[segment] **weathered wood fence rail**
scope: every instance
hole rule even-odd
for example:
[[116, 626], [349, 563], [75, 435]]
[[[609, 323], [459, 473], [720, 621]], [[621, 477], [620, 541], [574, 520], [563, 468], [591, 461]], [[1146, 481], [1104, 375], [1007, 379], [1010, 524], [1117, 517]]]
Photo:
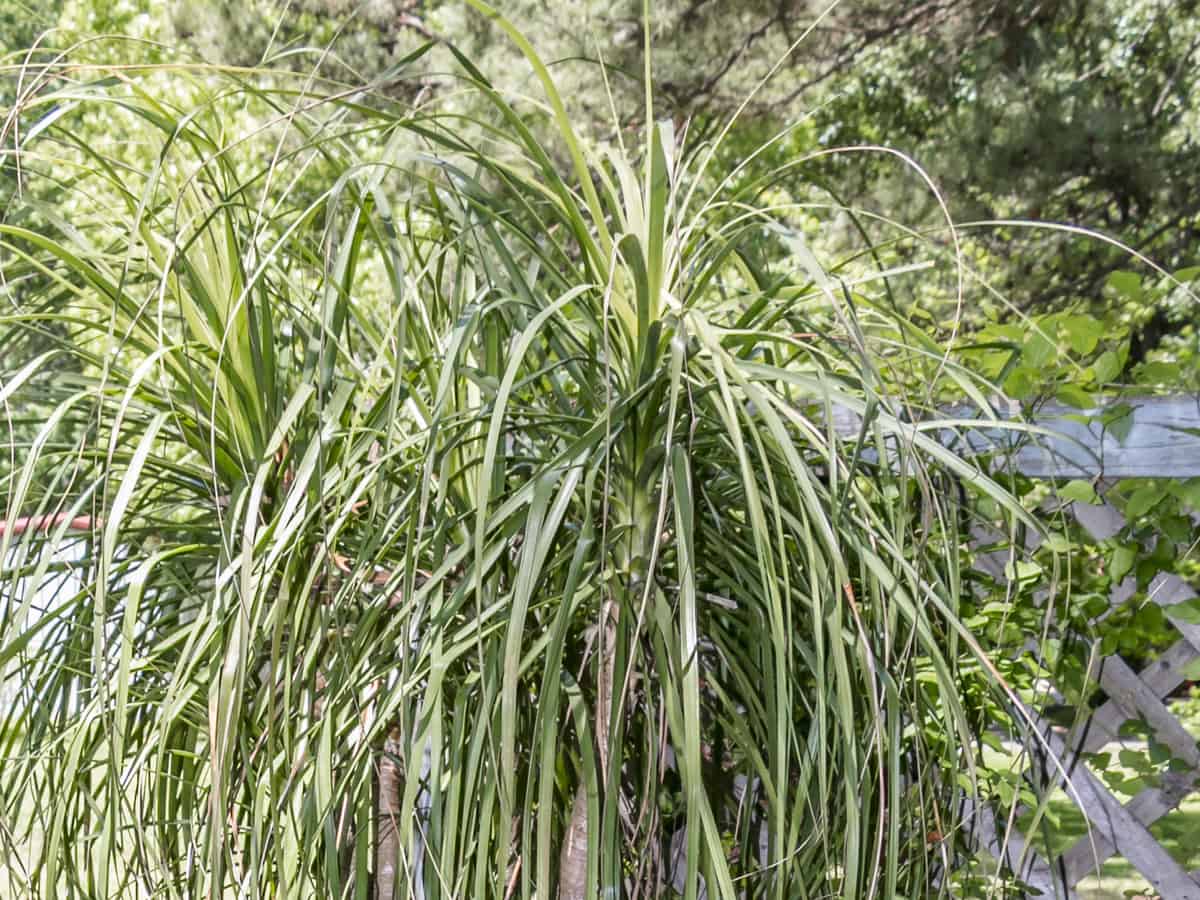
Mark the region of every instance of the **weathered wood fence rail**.
[[[1046, 858], [1016, 829], [1014, 816], [997, 821], [988, 809], [968, 812], [977, 842], [1044, 897], [1075, 898], [1077, 884], [1114, 855], [1124, 856], [1166, 900], [1200, 900], [1200, 872], [1186, 872], [1154, 837], [1149, 828], [1200, 788], [1200, 750], [1195, 739], [1169, 710], [1164, 699], [1186, 680], [1184, 670], [1200, 656], [1200, 627], [1171, 613], [1171, 607], [1197, 596], [1190, 586], [1176, 575], [1161, 574], [1149, 585], [1148, 594], [1179, 633], [1179, 641], [1138, 672], [1119, 655], [1097, 656], [1092, 675], [1109, 699], [1068, 728], [1053, 725], [1038, 708], [1024, 711], [1041, 735], [1030, 730], [1028, 780], [1043, 792], [1062, 786], [1089, 821], [1091, 832], [1055, 858]], [[1042, 479], [1092, 479], [1101, 496], [1118, 481], [1129, 478], [1186, 478], [1200, 476], [1200, 398], [1127, 398], [1105, 409], [1083, 411], [1061, 407], [1044, 407], [1032, 424], [1055, 434], [1022, 435], [1009, 429], [980, 427], [945, 435], [943, 439], [981, 451], [1011, 449], [1005, 461], [1022, 474]], [[1120, 726], [1132, 719], [1143, 719], [1155, 737], [1187, 769], [1165, 773], [1157, 786], [1147, 787], [1124, 805], [1087, 766], [1084, 757], [1119, 739]], [[1113, 505], [1103, 501], [1098, 505], [1072, 503], [1070, 513], [1097, 541], [1112, 537], [1125, 526], [1125, 519]], [[976, 565], [993, 576], [1003, 578], [1009, 555], [1005, 552], [980, 553]], [[1129, 575], [1111, 591], [1110, 611], [1134, 595], [1137, 581]], [[857, 432], [857, 421], [842, 411], [837, 426], [844, 435]], [[988, 546], [1006, 538], [980, 530], [973, 536], [977, 545]], [[1037, 549], [1037, 537], [1024, 550]]]

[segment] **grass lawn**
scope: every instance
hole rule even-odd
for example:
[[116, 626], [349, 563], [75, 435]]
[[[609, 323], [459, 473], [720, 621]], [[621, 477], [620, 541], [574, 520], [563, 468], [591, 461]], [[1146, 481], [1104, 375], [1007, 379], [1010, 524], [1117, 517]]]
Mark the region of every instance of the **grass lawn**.
[[[1175, 810], [1154, 824], [1150, 830], [1172, 857], [1189, 871], [1200, 870], [1200, 792], [1191, 795]], [[1080, 900], [1115, 900], [1128, 897], [1156, 897], [1147, 880], [1135, 867], [1122, 857], [1113, 857], [1104, 863], [1099, 871], [1080, 882], [1077, 889]], [[1087, 833], [1087, 820], [1061, 788], [1051, 797], [1038, 834], [1032, 837], [1035, 846], [1053, 856], [1072, 846]], [[1200, 694], [1189, 699], [1173, 702], [1172, 710], [1195, 737], [1200, 738]], [[1123, 749], [1145, 752], [1145, 745], [1133, 741], [1104, 748], [1112, 756], [1107, 770], [1096, 774], [1133, 779], [1137, 773], [1119, 761], [1119, 751]], [[1011, 767], [1015, 758], [998, 755], [987, 763], [1001, 769]], [[1130, 800], [1132, 795], [1115, 788], [1113, 793], [1123, 802]], [[1031, 817], [1027, 815], [1019, 825], [1026, 825]]]
[[[1200, 868], [1200, 795], [1194, 793], [1177, 809], [1151, 827], [1151, 831], [1173, 858], [1189, 870]], [[1134, 895], [1153, 896], [1146, 879], [1122, 857], [1113, 857], [1103, 865], [1100, 872], [1081, 881], [1077, 892], [1081, 900], [1106, 900]], [[1051, 801], [1049, 814], [1055, 822], [1052, 838], [1055, 849], [1061, 850], [1069, 847], [1086, 834], [1086, 821], [1067, 796], [1060, 791]], [[1122, 801], [1129, 798], [1118, 794]]]

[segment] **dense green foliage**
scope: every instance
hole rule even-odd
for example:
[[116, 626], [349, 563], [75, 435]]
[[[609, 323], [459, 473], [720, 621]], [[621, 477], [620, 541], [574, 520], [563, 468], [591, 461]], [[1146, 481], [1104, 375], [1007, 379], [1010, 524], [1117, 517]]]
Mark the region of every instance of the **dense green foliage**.
[[[681, 140], [668, 121], [648, 125], [637, 145], [595, 151], [575, 132], [547, 70], [527, 49], [547, 106], [528, 121], [463, 57], [458, 62], [470, 104], [413, 108], [281, 71], [242, 76], [201, 68], [77, 69], [52, 63], [20, 108], [22, 189], [0, 229], [12, 313], [4, 323], [5, 399], [16, 412], [6, 486], [4, 637], [0, 655], [18, 692], [6, 715], [0, 780], [10, 890], [38, 896], [206, 895], [366, 896], [369, 874], [400, 896], [510, 896], [655, 895], [666, 880], [686, 895], [767, 895], [926, 896], [971, 863], [960, 844], [927, 839], [956, 830], [973, 767], [981, 699], [1007, 700], [994, 668], [961, 619], [960, 531], [968, 497], [990, 498], [997, 519], [1037, 526], [1007, 491], [909, 421], [913, 412], [955, 395], [981, 399], [988, 385], [899, 315], [884, 286], [899, 278], [853, 256], [825, 268], [786, 219], [759, 200], [771, 183], [719, 169], [718, 145]], [[78, 139], [98, 119], [125, 136], [118, 148]], [[864, 417], [851, 438], [828, 428], [834, 406]], [[371, 804], [400, 781], [381, 818]]]
[[[974, 766], [1053, 674], [1068, 720], [1095, 701], [1094, 652], [1148, 657], [1177, 635], [1147, 592], [1160, 571], [1192, 576], [1196, 482], [1131, 482], [1112, 493], [1130, 525], [1099, 543], [1072, 525], [1059, 501], [1096, 502], [1092, 483], [1047, 486], [942, 450], [927, 419], [949, 402], [986, 417], [993, 393], [1091, 408], [1120, 391], [1198, 387], [1195, 279], [1196, 3], [1017, 2], [655, 3], [646, 31], [641, 3], [508, 3], [519, 33], [459, 2], [243, 4], [76, 0], [36, 7], [0, 0], [8, 50], [0, 227], [0, 392], [7, 418], [0, 665], [13, 698], [0, 728], [0, 888], [19, 896], [366, 896], [392, 863], [396, 896], [542, 897], [655, 896], [665, 882], [694, 895], [891, 897], [1005, 890], [1005, 873], [975, 859], [963, 799], [1045, 810], [1016, 772]], [[999, 528], [997, 549], [1012, 554], [1002, 579], [973, 572], [963, 536], [980, 524]], [[1151, 745], [1152, 760], [1134, 771], [1149, 784], [1172, 764]], [[1036, 218], [1105, 228], [1115, 239], [1025, 221]], [[1130, 575], [1132, 595], [1107, 615], [1108, 593]], [[830, 427], [848, 409], [864, 419], [853, 436]], [[1020, 553], [1027, 530], [1048, 536], [1036, 554]], [[1101, 415], [1117, 431], [1127, 408], [1115, 402]], [[375, 794], [399, 781], [386, 811]]]
[[[687, 123], [693, 139], [715, 133], [769, 71], [777, 74], [755, 94], [723, 147], [734, 158], [745, 157], [784, 126], [790, 137], [747, 163], [748, 175], [776, 169], [780, 161], [856, 144], [882, 144], [908, 153], [941, 186], [955, 222], [1007, 219], [1073, 223], [1106, 231], [1173, 271], [1194, 265], [1199, 214], [1191, 181], [1199, 162], [1200, 6], [1176, 0], [1013, 0], [964, 0], [708, 3], [663, 0], [653, 5], [654, 76], [659, 115]], [[390, 79], [391, 68], [430, 38], [450, 41], [508, 92], [536, 93], [533, 77], [518, 50], [455, 0], [313, 0], [284, 4], [219, 0], [171, 4], [158, 0], [76, 0], [46, 5], [7, 0], [0, 4], [8, 49], [20, 53], [42, 29], [49, 46], [66, 47], [97, 34], [122, 34], [162, 44], [139, 47], [135, 55], [247, 66], [264, 62], [349, 83], [372, 82], [401, 101], [420, 102], [453, 89], [453, 59], [442, 47], [427, 55], [413, 77]], [[964, 229], [969, 257], [1002, 298], [979, 294], [963, 312], [969, 321], [1023, 326], [1026, 315], [1091, 313], [1130, 344], [1116, 381], [1163, 383], [1141, 375], [1142, 362], [1192, 361], [1197, 351], [1196, 304], [1166, 283], [1135, 297], [1107, 286], [1114, 271], [1130, 268], [1126, 251], [1077, 234], [1016, 226]], [[505, 9], [552, 64], [567, 105], [582, 134], [608, 141], [641, 121], [643, 56], [642, 3], [512, 1]], [[777, 190], [796, 202], [843, 204], [926, 228], [944, 228], [943, 213], [907, 167], [887, 156], [845, 162], [841, 154], [817, 157]], [[815, 246], [836, 253], [854, 244], [853, 225], [845, 218], [821, 225], [797, 219]], [[897, 289], [947, 322], [956, 310], [936, 308], [945, 288], [927, 280]], [[130, 51], [109, 43], [88, 43], [74, 57], [112, 62]], [[91, 138], [109, 139], [102, 127]]]
[[[674, 0], [654, 5], [656, 116], [690, 120], [695, 133], [718, 127], [776, 65], [779, 75], [756, 95], [728, 147], [748, 150], [779, 128], [804, 122], [778, 150], [792, 155], [840, 145], [885, 144], [908, 152], [944, 187], [956, 221], [1006, 218], [1076, 223], [1106, 230], [1171, 269], [1194, 264], [1198, 217], [1191, 177], [1198, 165], [1200, 14], [1196, 3], [1167, 0], [1014, 0], [923, 0], [910, 5], [870, 0], [760, 2], [729, 6]], [[168, 8], [149, 17], [163, 41], [179, 41], [206, 60], [247, 66], [266, 58], [351, 81], [384, 77], [388, 67], [430, 36], [450, 39], [485, 71], [498, 73], [506, 90], [528, 91], [533, 82], [513, 48], [455, 2], [382, 0], [361, 6], [325, 0], [281, 7], [263, 2], [236, 5], [210, 0]], [[1113, 305], [1102, 290], [1110, 272], [1128, 265], [1127, 255], [1104, 244], [1060, 233], [989, 229], [978, 233], [983, 270], [1017, 310], [1031, 313], [1085, 308], [1130, 331], [1136, 363], [1159, 347], [1195, 349], [1195, 310], [1178, 301]], [[533, 37], [553, 68], [584, 131], [611, 138], [614, 119], [626, 127], [641, 119], [642, 7], [634, 0], [606, 4], [576, 0], [552, 6], [519, 0], [506, 9]], [[886, 212], [912, 225], [939, 226], [937, 210], [901, 167], [883, 157], [845, 167], [834, 161], [806, 168], [795, 198], [825, 202], [807, 187], [814, 180], [834, 187], [844, 202], [872, 209], [886, 196]], [[66, 29], [128, 31], [138, 5], [105, 7], [84, 3], [61, 16]], [[444, 87], [448, 57], [435, 54], [423, 78], [389, 86], [411, 98]], [[611, 67], [607, 84], [596, 76], [596, 59]], [[1013, 319], [1013, 309], [999, 306], [993, 316]]]

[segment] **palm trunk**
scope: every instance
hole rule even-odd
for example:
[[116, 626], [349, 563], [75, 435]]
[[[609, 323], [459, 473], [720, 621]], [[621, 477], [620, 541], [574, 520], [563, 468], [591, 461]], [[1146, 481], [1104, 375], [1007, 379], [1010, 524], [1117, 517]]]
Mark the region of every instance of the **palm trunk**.
[[[595, 723], [595, 735], [599, 759], [602, 791], [608, 789], [610, 746], [610, 725], [617, 686], [616, 649], [622, 602], [635, 609], [645, 582], [646, 554], [655, 522], [654, 507], [645, 497], [633, 491], [626, 507], [633, 523], [629, 544], [622, 549], [620, 564], [625, 574], [623, 597], [605, 599], [601, 606], [599, 636], [599, 671]], [[585, 900], [589, 837], [587, 791], [582, 783], [576, 790], [571, 817], [564, 839], [560, 860], [558, 900]]]
[[570, 823], [565, 835], [560, 858], [558, 900], [584, 900], [586, 893], [588, 830], [587, 813], [588, 809], [586, 785], [580, 783], [575, 795]]
[[397, 877], [396, 869], [399, 857], [399, 837], [398, 820], [402, 786], [402, 776], [396, 759], [401, 749], [399, 728], [393, 727], [385, 741], [379, 765], [377, 806], [378, 810], [374, 900], [394, 900]]

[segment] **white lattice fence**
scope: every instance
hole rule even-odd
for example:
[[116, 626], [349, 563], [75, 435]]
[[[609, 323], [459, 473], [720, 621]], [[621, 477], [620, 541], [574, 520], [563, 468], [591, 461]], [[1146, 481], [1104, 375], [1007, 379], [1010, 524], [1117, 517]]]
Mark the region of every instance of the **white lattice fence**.
[[[1087, 818], [1091, 832], [1054, 859], [1037, 852], [1015, 826], [1016, 814], [999, 821], [987, 810], [967, 811], [977, 842], [1044, 897], [1074, 898], [1076, 885], [1113, 856], [1123, 856], [1167, 900], [1200, 900], [1200, 872], [1188, 873], [1155, 838], [1149, 828], [1200, 788], [1200, 751], [1195, 740], [1169, 710], [1163, 700], [1185, 681], [1184, 669], [1200, 656], [1200, 627], [1171, 614], [1171, 607], [1196, 595], [1181, 578], [1163, 574], [1149, 584], [1148, 593], [1180, 634], [1179, 640], [1139, 672], [1118, 655], [1098, 659], [1091, 673], [1109, 699], [1068, 729], [1054, 725], [1039, 708], [1022, 711], [1038, 728], [1029, 730], [1030, 764], [1026, 776], [1044, 795], [1061, 786]], [[1061, 407], [1044, 407], [1035, 423], [1056, 435], [1029, 442], [1018, 432], [1001, 428], [977, 427], [943, 436], [955, 446], [987, 451], [1009, 447], [1008, 464], [1025, 475], [1045, 479], [1108, 479], [1101, 491], [1117, 480], [1132, 478], [1187, 478], [1200, 476], [1200, 400], [1188, 397], [1124, 398], [1125, 419], [1115, 428], [1113, 409], [1085, 411]], [[1132, 718], [1146, 722], [1156, 740], [1187, 768], [1162, 774], [1158, 782], [1123, 804], [1087, 765], [1083, 757], [1119, 740], [1121, 726]], [[1071, 511], [1082, 527], [1098, 541], [1115, 536], [1126, 524], [1121, 512], [1107, 502], [1096, 505], [1074, 503]], [[978, 567], [1001, 580], [1010, 557], [1006, 550], [977, 556]], [[1133, 596], [1137, 581], [1131, 575], [1112, 590], [1108, 614]], [[857, 434], [860, 421], [842, 411], [835, 426], [846, 435]], [[1005, 543], [1006, 537], [981, 530], [972, 536], [977, 547]], [[1031, 537], [1024, 550], [1036, 550], [1037, 539]]]
[[[1087, 818], [1091, 831], [1059, 856], [1050, 860], [1037, 853], [1011, 821], [997, 822], [984, 815], [978, 825], [981, 841], [995, 856], [1001, 857], [1025, 882], [1046, 896], [1074, 897], [1076, 885], [1114, 855], [1124, 856], [1165, 899], [1200, 900], [1200, 873], [1189, 873], [1181, 867], [1151, 833], [1150, 826], [1179, 806], [1188, 795], [1200, 789], [1200, 752], [1196, 741], [1164, 704], [1164, 698], [1185, 681], [1184, 668], [1200, 656], [1200, 626], [1171, 615], [1171, 607], [1197, 594], [1177, 575], [1159, 575], [1148, 587], [1148, 598], [1159, 605], [1182, 637], [1141, 671], [1134, 671], [1118, 654], [1100, 658], [1091, 673], [1109, 699], [1069, 729], [1055, 726], [1032, 708], [1024, 712], [1040, 726], [1040, 737], [1030, 741], [1033, 763], [1026, 775], [1044, 792], [1062, 786]], [[1088, 767], [1083, 757], [1119, 740], [1120, 727], [1131, 718], [1146, 722], [1156, 741], [1187, 766], [1186, 770], [1164, 772], [1156, 786], [1145, 788], [1124, 805]], [[1108, 503], [1098, 506], [1074, 504], [1076, 519], [1099, 541], [1116, 534], [1125, 524], [1121, 513]], [[1127, 601], [1136, 588], [1131, 575], [1112, 590], [1110, 610]], [[998, 554], [981, 558], [980, 567], [999, 576], [1004, 568]]]

